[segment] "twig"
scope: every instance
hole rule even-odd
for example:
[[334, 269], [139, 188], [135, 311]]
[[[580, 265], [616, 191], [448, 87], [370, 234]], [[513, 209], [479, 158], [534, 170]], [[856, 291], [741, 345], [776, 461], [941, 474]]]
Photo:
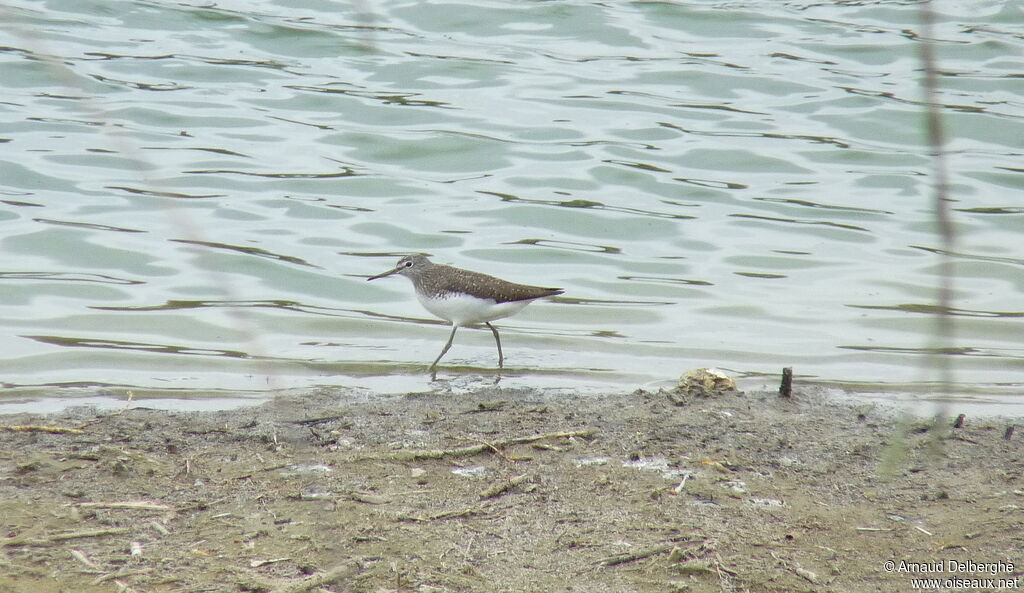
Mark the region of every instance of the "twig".
[[937, 252], [940, 257], [938, 265], [938, 295], [937, 302], [938, 314], [935, 320], [933, 339], [936, 345], [930, 356], [931, 367], [938, 372], [941, 393], [947, 394], [951, 392], [953, 381], [953, 359], [944, 353], [944, 346], [955, 342], [953, 307], [955, 293], [956, 265], [954, 258], [957, 239], [950, 203], [956, 200], [950, 196], [949, 170], [947, 160], [946, 135], [942, 115], [943, 106], [940, 100], [939, 70], [935, 47], [934, 27], [936, 19], [933, 3], [924, 2], [919, 5], [921, 24], [919, 39], [920, 57], [924, 74], [922, 82], [925, 108], [926, 135], [932, 159], [932, 170], [934, 211], [941, 247]]
[[724, 580], [724, 577], [720, 574], [723, 573], [733, 577], [738, 577], [739, 573], [725, 566], [723, 560], [720, 555], [716, 551], [715, 556], [717, 560], [715, 563], [715, 567], [719, 574], [720, 580]]
[[82, 550], [74, 549], [69, 552], [74, 558], [83, 564], [92, 569], [99, 569], [99, 566], [92, 561]]
[[594, 436], [599, 432], [590, 428], [586, 430], [550, 433], [521, 437], [517, 437], [484, 444], [448, 449], [434, 449], [397, 451], [386, 455], [369, 457], [373, 459], [381, 459], [401, 461], [411, 461], [431, 459], [440, 459], [446, 457], [465, 457], [475, 455], [482, 452], [512, 445], [532, 442], [550, 438], [567, 438], [578, 437], [589, 438]]
[[47, 546], [64, 541], [73, 539], [111, 535], [118, 535], [127, 533], [131, 530], [127, 528], [107, 528], [109, 529], [90, 530], [52, 535], [38, 538], [20, 537], [11, 538], [4, 540], [0, 540], [0, 547], [11, 546]]
[[148, 525], [161, 534], [165, 536], [170, 535], [170, 531], [165, 526], [158, 522], [154, 520], [147, 523]]
[[466, 414], [501, 411], [505, 406], [507, 402], [504, 400], [500, 401], [484, 402], [479, 402], [477, 408], [471, 409], [462, 413]]
[[425, 516], [420, 515], [402, 514], [394, 516], [395, 520], [400, 521], [417, 522], [464, 517], [484, 513], [488, 510], [488, 501], [480, 504], [460, 509], [445, 511]]
[[480, 493], [480, 498], [485, 499], [494, 498], [526, 482], [530, 481], [531, 477], [527, 474], [524, 474], [493, 485]]
[[358, 491], [352, 491], [347, 493], [347, 498], [352, 501], [367, 504], [384, 504], [388, 502], [388, 499], [382, 496], [375, 495], [371, 493]]
[[485, 441], [477, 441], [482, 445], [486, 447], [491, 450], [495, 454], [510, 462], [514, 462], [515, 460], [511, 458], [501, 451], [497, 446], [492, 443]]
[[[292, 463], [280, 463], [277, 464], [254, 470], [246, 474], [232, 478], [235, 480], [244, 480], [251, 479], [255, 474], [273, 471], [289, 467]], [[189, 461], [186, 458], [186, 474], [190, 473]]]
[[671, 490], [675, 494], [680, 494], [685, 487], [687, 481], [692, 475], [689, 471], [682, 474], [681, 482]]
[[0, 426], [0, 430], [11, 432], [43, 432], [53, 434], [82, 434], [86, 431], [76, 428], [55, 426], [37, 425], [9, 425], [7, 426]]
[[816, 573], [807, 569], [801, 567], [798, 565], [792, 569], [795, 573], [809, 582], [813, 584], [817, 585], [821, 583], [820, 579]]
[[292, 560], [288, 557], [279, 557], [281, 558], [276, 558], [264, 560], [254, 560], [250, 561], [250, 568], [257, 568], [262, 566], [280, 562]]
[[128, 390], [125, 406], [119, 410], [110, 414], [103, 416], [99, 416], [91, 420], [80, 425], [80, 428], [83, 429], [104, 420], [118, 416], [131, 409], [134, 399], [134, 393], [130, 390]]
[[345, 415], [330, 415], [332, 416], [327, 416], [315, 418], [309, 418], [300, 420], [292, 421], [292, 423], [304, 426], [313, 426], [319, 424], [331, 422], [344, 419]]
[[143, 501], [127, 501], [125, 502], [93, 502], [69, 503], [64, 506], [75, 506], [83, 508], [123, 509], [149, 510], [156, 511], [171, 511], [176, 510], [171, 506]]
[[457, 510], [445, 511], [429, 516], [428, 519], [432, 520], [454, 518], [467, 516], [485, 513], [488, 509], [487, 503], [476, 505]]
[[92, 580], [90, 584], [94, 585], [98, 585], [108, 581], [113, 580], [120, 579], [129, 576], [135, 576], [152, 572], [152, 568], [135, 569], [123, 568], [119, 571], [99, 576]]
[[[671, 551], [679, 546], [681, 542], [677, 541], [672, 541], [667, 543], [662, 544], [633, 553], [615, 555], [602, 559], [596, 563], [604, 567], [613, 566], [646, 558], [659, 554]], [[705, 542], [701, 539], [700, 541], [682, 542], [692, 545]]]
[[304, 581], [281, 587], [275, 589], [270, 593], [303, 593], [322, 586], [344, 577], [347, 577], [357, 572], [361, 569], [361, 563], [357, 560], [351, 560], [347, 562], [333, 567], [322, 573]]
[[613, 566], [646, 558], [659, 554], [671, 551], [677, 545], [674, 543], [667, 543], [633, 553], [616, 555], [605, 558], [598, 562], [599, 565], [604, 567]]

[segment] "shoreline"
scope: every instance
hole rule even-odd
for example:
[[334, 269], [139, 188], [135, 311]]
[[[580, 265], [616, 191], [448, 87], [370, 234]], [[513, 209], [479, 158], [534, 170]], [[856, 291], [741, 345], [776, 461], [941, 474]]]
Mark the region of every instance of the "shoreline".
[[111, 412], [76, 407], [53, 415], [4, 414], [0, 425], [69, 426], [82, 432], [0, 431], [0, 493], [5, 524], [0, 589], [20, 592], [137, 590], [154, 591], [447, 591], [907, 591], [917, 577], [972, 578], [972, 574], [916, 574], [886, 570], [886, 563], [1018, 563], [1001, 574], [976, 574], [978, 578], [1020, 579], [1024, 561], [1008, 556], [1024, 531], [1024, 456], [1020, 455], [1020, 434], [1004, 439], [1007, 419], [982, 417], [928, 431], [930, 420], [902, 417], [880, 406], [831, 400], [823, 391], [798, 387], [790, 400], [762, 391], [700, 397], [662, 391], [583, 395], [489, 386], [465, 393], [429, 392], [370, 398], [337, 388], [284, 396], [253, 407], [212, 412], [167, 412], [137, 406]]
[[[385, 399], [415, 392], [433, 393], [460, 396], [497, 387], [498, 383], [485, 383], [481, 380], [465, 382], [458, 378], [407, 386], [404, 390], [389, 389], [383, 392], [373, 385], [344, 386], [338, 385], [320, 385], [264, 390], [223, 391], [210, 395], [208, 391], [194, 390], [138, 388], [121, 388], [107, 395], [81, 395], [82, 391], [96, 391], [82, 386], [65, 395], [42, 395], [49, 392], [39, 388], [0, 401], [0, 423], [4, 417], [27, 414], [41, 416], [59, 415], [77, 407], [91, 407], [108, 412], [130, 407], [164, 410], [170, 413], [201, 413], [237, 410], [259, 406], [280, 398], [293, 398], [324, 390], [362, 399]], [[956, 416], [962, 413], [972, 418], [1005, 419], [1024, 418], [1024, 401], [1015, 393], [954, 385], [945, 393], [927, 391], [924, 386], [830, 382], [794, 376], [794, 382], [804, 393], [812, 394], [822, 402], [840, 405], [870, 405], [919, 418], [928, 418], [940, 413]], [[604, 385], [594, 382], [537, 386], [529, 384], [513, 386], [512, 390], [535, 390], [556, 397], [568, 393], [598, 397], [607, 393], [623, 393], [631, 389], [666, 390], [676, 387], [677, 381], [662, 379], [643, 382], [614, 382]], [[778, 376], [765, 375], [737, 380], [742, 390], [754, 393], [771, 391], [777, 384]]]

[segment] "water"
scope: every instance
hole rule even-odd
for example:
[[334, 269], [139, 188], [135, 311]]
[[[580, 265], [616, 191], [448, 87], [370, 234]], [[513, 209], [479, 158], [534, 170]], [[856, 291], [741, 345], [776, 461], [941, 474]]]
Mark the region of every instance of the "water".
[[[956, 224], [956, 334], [948, 344], [933, 338], [941, 244], [933, 224], [930, 161], [922, 127], [917, 6], [906, 2], [421, 2], [66, 2], [10, 1], [1, 9], [0, 248], [0, 409], [48, 409], [70, 402], [134, 399], [171, 407], [207, 406], [282, 390], [346, 384], [389, 393], [429, 387], [425, 367], [442, 346], [448, 331], [420, 308], [404, 278], [364, 282], [408, 252], [525, 283], [564, 287], [567, 294], [500, 323], [508, 368], [502, 384], [597, 390], [659, 383], [700, 365], [725, 368], [748, 385], [773, 384], [781, 366], [795, 366], [801, 380], [849, 386], [875, 393], [929, 392], [937, 379], [929, 352], [944, 347], [955, 371], [954, 398], [1016, 405], [1024, 380], [1024, 286], [1021, 63], [1024, 17], [1013, 1], [940, 1], [936, 33]], [[440, 376], [464, 387], [493, 379], [496, 354], [487, 330], [460, 331]]]

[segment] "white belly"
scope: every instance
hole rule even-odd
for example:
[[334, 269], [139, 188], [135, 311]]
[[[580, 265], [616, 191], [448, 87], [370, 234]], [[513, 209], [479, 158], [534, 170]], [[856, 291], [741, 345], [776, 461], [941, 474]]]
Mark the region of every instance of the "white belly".
[[532, 301], [528, 300], [499, 303], [490, 299], [481, 299], [462, 294], [452, 294], [444, 298], [427, 299], [417, 293], [417, 297], [424, 308], [437, 317], [447, 320], [458, 326], [472, 325], [503, 318], [510, 316], [520, 311]]

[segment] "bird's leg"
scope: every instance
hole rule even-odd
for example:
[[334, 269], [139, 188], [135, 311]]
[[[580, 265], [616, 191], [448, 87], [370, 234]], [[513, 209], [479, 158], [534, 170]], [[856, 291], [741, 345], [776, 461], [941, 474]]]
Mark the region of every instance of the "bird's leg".
[[499, 334], [496, 328], [488, 322], [485, 322], [486, 326], [491, 330], [494, 336], [496, 342], [499, 358], [498, 364], [499, 368], [503, 368], [503, 357]]
[[438, 363], [445, 354], [447, 353], [451, 346], [458, 326], [453, 324], [452, 329], [447, 342], [441, 352], [431, 365], [429, 369], [432, 373], [434, 371]]

